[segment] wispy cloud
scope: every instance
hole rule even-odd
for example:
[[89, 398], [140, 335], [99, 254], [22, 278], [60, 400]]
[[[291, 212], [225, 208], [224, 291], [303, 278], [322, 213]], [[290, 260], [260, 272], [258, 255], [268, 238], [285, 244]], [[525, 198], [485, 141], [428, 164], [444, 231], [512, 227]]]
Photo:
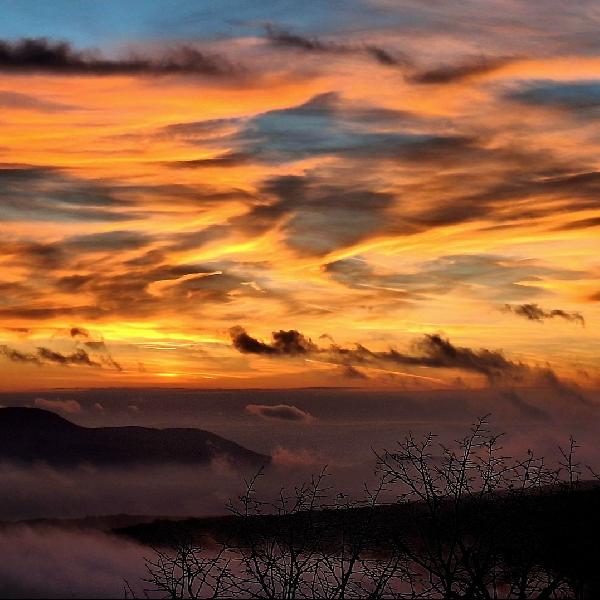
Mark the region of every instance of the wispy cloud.
[[381, 65], [388, 67], [406, 67], [412, 63], [405, 54], [391, 52], [377, 45], [365, 43], [361, 45], [341, 42], [325, 41], [315, 36], [306, 36], [295, 33], [287, 29], [268, 24], [266, 28], [267, 39], [273, 46], [317, 54], [350, 55], [362, 55]]
[[584, 327], [585, 321], [581, 313], [577, 312], [568, 312], [561, 309], [556, 309], [546, 310], [535, 304], [527, 304], [515, 305], [505, 304], [504, 310], [515, 314], [531, 321], [536, 321], [541, 322], [548, 319], [560, 318], [567, 321], [576, 323]]
[[199, 75], [215, 77], [230, 76], [239, 72], [239, 68], [233, 65], [222, 57], [203, 52], [192, 45], [180, 45], [152, 55], [138, 52], [119, 58], [106, 58], [100, 52], [91, 50], [76, 50], [68, 42], [49, 40], [45, 38], [24, 38], [13, 42], [0, 40], [0, 71], [15, 72], [42, 72], [65, 75], [90, 75], [99, 76], [122, 75]]

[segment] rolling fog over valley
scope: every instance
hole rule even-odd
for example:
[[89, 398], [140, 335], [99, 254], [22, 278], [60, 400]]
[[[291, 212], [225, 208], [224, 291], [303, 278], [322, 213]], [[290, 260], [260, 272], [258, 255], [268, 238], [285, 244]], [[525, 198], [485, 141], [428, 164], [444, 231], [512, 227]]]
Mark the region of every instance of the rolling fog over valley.
[[297, 484], [327, 465], [338, 486], [354, 493], [360, 492], [363, 482], [371, 481], [375, 462], [372, 450], [392, 449], [409, 431], [418, 436], [433, 432], [444, 443], [461, 436], [474, 420], [490, 413], [491, 427], [498, 433], [507, 433], [502, 443], [508, 454], [519, 454], [530, 448], [550, 459], [572, 434], [578, 442], [580, 460], [591, 465], [600, 463], [600, 453], [595, 442], [596, 396], [592, 393], [585, 399], [574, 403], [545, 390], [476, 390], [415, 392], [338, 389], [246, 390], [56, 390], [42, 397], [37, 393], [3, 394], [0, 402], [50, 411], [85, 428], [140, 426], [159, 429], [183, 427], [207, 430], [260, 455], [249, 462], [220, 451], [189, 464], [189, 457], [166, 459], [164, 453], [140, 463], [126, 455], [95, 465], [88, 455], [71, 456], [70, 465], [51, 464], [41, 456], [26, 465], [4, 456], [0, 471], [0, 520], [32, 519], [37, 517], [68, 518], [124, 513], [142, 515], [186, 516], [224, 514], [226, 501], [240, 492], [244, 477], [255, 473], [263, 463], [267, 466], [266, 486], [276, 490], [281, 485]]

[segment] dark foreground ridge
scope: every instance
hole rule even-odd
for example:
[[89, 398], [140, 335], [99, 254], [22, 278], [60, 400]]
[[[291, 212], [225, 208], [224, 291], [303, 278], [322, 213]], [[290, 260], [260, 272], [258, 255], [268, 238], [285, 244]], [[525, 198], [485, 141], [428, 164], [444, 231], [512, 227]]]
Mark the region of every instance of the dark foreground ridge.
[[[114, 533], [155, 548], [184, 548], [189, 544], [254, 549], [271, 540], [281, 549], [292, 538], [307, 556], [316, 551], [331, 557], [342, 547], [360, 545], [370, 555], [385, 563], [404, 551], [420, 559], [421, 567], [435, 571], [436, 567], [427, 548], [431, 544], [447, 549], [451, 544], [465, 544], [466, 553], [453, 567], [458, 572], [465, 568], [464, 578], [481, 576], [483, 590], [487, 593], [489, 569], [501, 562], [514, 577], [522, 578], [523, 595], [489, 596], [483, 594], [443, 596], [449, 598], [488, 598], [495, 597], [600, 599], [600, 575], [598, 571], [600, 528], [600, 483], [580, 482], [572, 487], [550, 487], [537, 493], [517, 497], [502, 494], [494, 495], [482, 502], [464, 499], [456, 505], [450, 500], [441, 503], [437, 520], [422, 503], [398, 504], [299, 512], [285, 515], [237, 515], [179, 520], [162, 519], [114, 529]], [[532, 569], [548, 576], [549, 580], [536, 582], [540, 585], [535, 594], [529, 590]], [[442, 597], [426, 595], [422, 598]]]
[[106, 465], [159, 464], [205, 464], [217, 458], [224, 458], [237, 467], [259, 468], [270, 463], [270, 457], [252, 451], [208, 431], [188, 428], [156, 429], [136, 426], [91, 428], [79, 426], [50, 411], [33, 408], [9, 407], [0, 409], [0, 459], [25, 463], [41, 462], [56, 466], [75, 466], [81, 464]]

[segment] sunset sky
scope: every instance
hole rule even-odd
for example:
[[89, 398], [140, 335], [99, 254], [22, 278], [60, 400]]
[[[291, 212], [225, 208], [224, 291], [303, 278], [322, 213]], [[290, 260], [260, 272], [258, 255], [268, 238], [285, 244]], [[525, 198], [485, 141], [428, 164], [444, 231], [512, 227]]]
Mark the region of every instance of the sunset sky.
[[0, 35], [0, 387], [3, 391], [52, 388], [164, 386], [210, 388], [333, 386], [416, 389], [500, 386], [551, 387], [566, 395], [600, 387], [600, 6], [594, 1], [344, 0], [289, 1], [93, 0], [3, 0]]

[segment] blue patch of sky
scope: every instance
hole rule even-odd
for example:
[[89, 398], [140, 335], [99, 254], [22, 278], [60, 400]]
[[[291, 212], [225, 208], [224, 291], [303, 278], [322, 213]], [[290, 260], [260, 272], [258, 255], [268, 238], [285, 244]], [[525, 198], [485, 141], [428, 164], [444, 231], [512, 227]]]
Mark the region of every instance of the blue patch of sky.
[[222, 37], [264, 34], [265, 23], [274, 23], [304, 34], [323, 34], [388, 26], [399, 19], [405, 22], [415, 15], [378, 6], [365, 0], [313, 0], [306, 2], [294, 0], [54, 0], [47, 2], [36, 0], [2, 0], [1, 5], [0, 38], [15, 39], [22, 37], [44, 37], [68, 40], [78, 47], [101, 47], [113, 44], [156, 39], [217, 39]]

